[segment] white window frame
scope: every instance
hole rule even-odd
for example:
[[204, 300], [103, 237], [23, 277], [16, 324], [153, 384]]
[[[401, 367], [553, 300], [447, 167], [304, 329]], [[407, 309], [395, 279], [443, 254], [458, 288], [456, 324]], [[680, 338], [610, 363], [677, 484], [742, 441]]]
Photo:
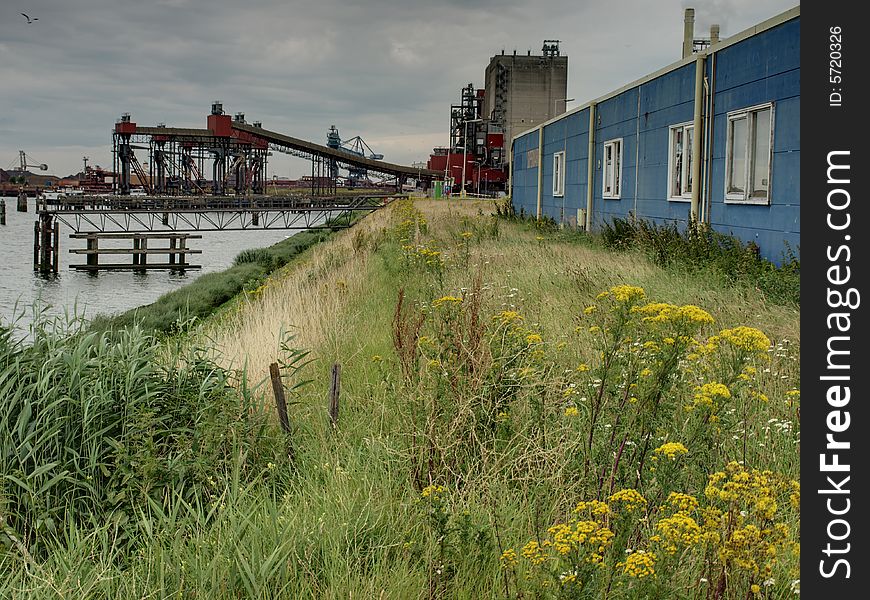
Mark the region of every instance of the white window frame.
[[[691, 189], [687, 190], [689, 182], [692, 176], [691, 169], [687, 168], [691, 161], [686, 159], [691, 157], [692, 149], [692, 145], [687, 143], [688, 137], [688, 131], [692, 130], [692, 135], [694, 135], [694, 126], [693, 122], [687, 122], [673, 125], [669, 129], [668, 160], [668, 175], [667, 192], [669, 201], [676, 201], [680, 202], [691, 201], [692, 194]], [[676, 166], [674, 158], [675, 150], [674, 146], [677, 132], [682, 132], [683, 145], [681, 170], [680, 174], [682, 193], [677, 195], [673, 189], [673, 185]]]
[[563, 197], [565, 188], [565, 151], [554, 152], [553, 159], [553, 197]]
[[[603, 149], [602, 172], [602, 197], [605, 199], [620, 199], [621, 195], [621, 179], [623, 164], [623, 138], [616, 138], [604, 142]], [[615, 164], [607, 165], [607, 159], [608, 150], [615, 146], [617, 147]], [[614, 185], [612, 189], [608, 189], [608, 172]]]
[[[772, 196], [772, 175], [775, 120], [775, 109], [773, 101], [727, 113], [726, 128], [726, 146], [724, 176], [725, 203], [761, 205], [770, 205]], [[756, 134], [756, 120], [752, 117], [757, 113], [766, 109], [770, 109], [770, 123], [767, 178], [767, 197], [751, 196], [751, 183], [754, 172], [754, 154]], [[744, 154], [745, 171], [743, 184], [744, 192], [730, 192], [732, 155], [735, 150], [742, 150]], [[733, 148], [732, 129], [732, 122], [745, 118], [747, 121], [747, 140], [745, 148], [739, 149]]]

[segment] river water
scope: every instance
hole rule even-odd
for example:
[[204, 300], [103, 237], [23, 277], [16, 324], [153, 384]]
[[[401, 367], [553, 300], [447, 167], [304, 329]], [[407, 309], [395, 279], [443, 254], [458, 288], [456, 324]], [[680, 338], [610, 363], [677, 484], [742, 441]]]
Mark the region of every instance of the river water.
[[[55, 275], [41, 275], [33, 271], [33, 246], [34, 224], [37, 219], [34, 198], [28, 200], [28, 213], [16, 212], [16, 197], [5, 197], [7, 224], [0, 227], [0, 323], [7, 325], [13, 321], [25, 332], [32, 319], [32, 305], [44, 306], [49, 314], [58, 315], [75, 311], [77, 315], [92, 318], [98, 314], [114, 314], [152, 302], [163, 294], [188, 284], [202, 274], [223, 270], [231, 266], [234, 259], [242, 250], [269, 246], [297, 232], [284, 230], [265, 230], [201, 232], [202, 238], [188, 241], [188, 247], [202, 250], [202, 254], [189, 255], [189, 263], [203, 265], [201, 269], [182, 271], [104, 271], [93, 273], [73, 270], [69, 265], [84, 263], [84, 255], [69, 254], [69, 248], [84, 248], [84, 240], [69, 239], [70, 229], [61, 223], [60, 234], [59, 272]], [[133, 262], [129, 256], [102, 258], [108, 262]], [[126, 241], [102, 246], [129, 247], [130, 242]], [[156, 255], [155, 261], [165, 262], [165, 256]], [[165, 246], [167, 241], [162, 241], [154, 246]]]

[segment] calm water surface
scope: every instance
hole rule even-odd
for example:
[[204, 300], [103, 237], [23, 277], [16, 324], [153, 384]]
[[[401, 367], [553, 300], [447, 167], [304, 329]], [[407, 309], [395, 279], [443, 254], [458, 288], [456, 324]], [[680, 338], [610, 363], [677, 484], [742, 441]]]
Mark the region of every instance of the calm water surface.
[[[84, 240], [69, 239], [72, 230], [60, 224], [60, 267], [57, 275], [46, 276], [33, 272], [33, 233], [36, 216], [34, 198], [29, 199], [27, 213], [16, 212], [16, 198], [6, 197], [7, 226], [0, 226], [0, 322], [7, 325], [18, 317], [18, 326], [25, 329], [31, 320], [31, 306], [37, 301], [47, 306], [50, 314], [62, 315], [75, 309], [80, 316], [91, 318], [98, 314], [114, 314], [155, 301], [162, 294], [188, 284], [202, 274], [223, 270], [229, 267], [239, 252], [246, 249], [269, 246], [291, 235], [296, 231], [271, 230], [200, 232], [203, 238], [188, 241], [188, 247], [202, 250], [202, 254], [189, 255], [189, 263], [203, 265], [201, 269], [184, 271], [106, 271], [94, 273], [75, 271], [69, 265], [84, 263], [85, 256], [68, 253], [70, 248], [84, 248]], [[108, 262], [132, 262], [130, 256], [121, 255], [116, 257], [101, 256], [101, 260]], [[102, 243], [101, 247], [131, 247], [130, 240], [114, 243]], [[166, 256], [156, 255], [153, 260], [166, 261]], [[167, 241], [162, 240], [153, 247], [167, 246]]]

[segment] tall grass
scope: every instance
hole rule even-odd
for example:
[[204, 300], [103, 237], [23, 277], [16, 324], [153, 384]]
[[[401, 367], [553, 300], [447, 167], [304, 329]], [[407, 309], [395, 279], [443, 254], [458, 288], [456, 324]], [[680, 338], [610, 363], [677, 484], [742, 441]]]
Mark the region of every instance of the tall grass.
[[298, 233], [269, 247], [242, 251], [229, 269], [200, 276], [188, 285], [163, 295], [152, 304], [136, 308], [113, 317], [98, 316], [93, 322], [94, 329], [99, 330], [135, 324], [141, 327], [161, 333], [174, 332], [181, 323], [189, 323], [191, 318], [200, 320], [212, 314], [239, 294], [246, 291], [254, 291], [265, 282], [269, 275], [309, 248], [327, 239], [331, 235], [331, 231]]
[[236, 469], [243, 475], [283, 456], [271, 423], [257, 407], [251, 394], [229, 387], [229, 374], [210, 361], [201, 347], [174, 342], [163, 346], [138, 326], [111, 332], [88, 332], [59, 320], [37, 320], [32, 327], [32, 344], [14, 340], [8, 328], [0, 336], [0, 508], [4, 528], [0, 538], [17, 541], [33, 555], [45, 556], [51, 546], [79, 527], [89, 530], [111, 523], [116, 544], [133, 539], [154, 509], [173, 498], [178, 502], [194, 502], [213, 497]]
[[[799, 576], [794, 544], [799, 526], [793, 479], [798, 479], [799, 336], [795, 306], [775, 304], [715, 277], [660, 268], [641, 251], [612, 252], [552, 229], [492, 218], [490, 202], [422, 202], [395, 204], [290, 265], [267, 285], [186, 337], [163, 340], [148, 359], [169, 375], [197, 360], [217, 371], [236, 421], [202, 420], [187, 429], [213, 429], [210, 439], [226, 462], [209, 463], [215, 484], [189, 476], [190, 486], [167, 483], [144, 499], [147, 509], [122, 539], [116, 526], [73, 519], [27, 563], [7, 531], [0, 554], [0, 597], [159, 597], [428, 598], [791, 598]], [[264, 425], [260, 380], [280, 352], [288, 330], [314, 361], [299, 376], [313, 380], [290, 399], [294, 462], [289, 463], [273, 417]], [[334, 429], [326, 411], [330, 364], [342, 363], [341, 414]], [[209, 354], [189, 359], [188, 346], [207, 346]], [[38, 550], [16, 525], [15, 538]], [[241, 441], [221, 447], [221, 432]], [[191, 449], [186, 433], [174, 443]], [[247, 364], [245, 374], [230, 371]]]

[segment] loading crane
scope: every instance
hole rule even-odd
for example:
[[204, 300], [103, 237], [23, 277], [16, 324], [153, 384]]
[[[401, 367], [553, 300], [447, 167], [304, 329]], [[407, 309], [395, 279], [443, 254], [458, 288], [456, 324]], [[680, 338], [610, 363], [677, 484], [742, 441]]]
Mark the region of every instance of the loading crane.
[[[359, 136], [346, 140], [342, 140], [336, 126], [332, 125], [327, 134], [327, 146], [336, 149], [358, 156], [372, 160], [383, 160], [384, 154], [374, 152], [368, 144]], [[348, 167], [348, 172], [347, 183], [348, 187], [355, 187], [358, 183], [367, 181], [368, 177], [368, 173], [367, 169], [358, 167]], [[337, 177], [337, 164], [333, 160], [330, 165], [330, 172], [333, 177]]]

